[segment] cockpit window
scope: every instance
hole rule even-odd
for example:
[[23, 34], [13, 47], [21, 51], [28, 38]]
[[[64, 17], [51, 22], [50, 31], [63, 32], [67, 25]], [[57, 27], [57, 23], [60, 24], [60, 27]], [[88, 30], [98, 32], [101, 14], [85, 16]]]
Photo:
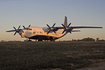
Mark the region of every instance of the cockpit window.
[[25, 29], [27, 30], [31, 30], [33, 29], [27, 28]]

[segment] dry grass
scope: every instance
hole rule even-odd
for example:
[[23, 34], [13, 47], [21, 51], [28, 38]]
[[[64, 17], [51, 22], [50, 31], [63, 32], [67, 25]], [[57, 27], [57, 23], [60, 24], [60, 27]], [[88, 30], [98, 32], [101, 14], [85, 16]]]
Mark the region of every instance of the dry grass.
[[66, 70], [75, 69], [88, 66], [95, 63], [102, 62], [105, 60], [105, 41], [100, 41], [102, 42], [0, 42], [0, 70], [39, 70], [55, 68], [60, 68]]

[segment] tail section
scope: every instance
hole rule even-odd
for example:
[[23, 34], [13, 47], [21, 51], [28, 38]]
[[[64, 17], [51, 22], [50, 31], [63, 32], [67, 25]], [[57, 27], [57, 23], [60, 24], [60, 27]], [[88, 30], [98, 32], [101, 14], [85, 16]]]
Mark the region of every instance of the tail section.
[[67, 17], [65, 16], [63, 25], [66, 27], [67, 27]]

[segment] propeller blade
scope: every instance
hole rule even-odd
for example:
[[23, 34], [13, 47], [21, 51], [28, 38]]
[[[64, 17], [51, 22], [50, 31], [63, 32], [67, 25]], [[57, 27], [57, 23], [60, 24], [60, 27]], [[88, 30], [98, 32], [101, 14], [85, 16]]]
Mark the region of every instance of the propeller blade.
[[[26, 29], [26, 28], [23, 24], [23, 28]], [[32, 25], [27, 26], [30, 27]]]
[[63, 34], [65, 31], [65, 30], [61, 33]]
[[69, 30], [67, 31], [71, 33], [71, 31]]
[[8, 30], [10, 31], [5, 31], [8, 32], [13, 32], [17, 30]]
[[16, 31], [14, 34], [15, 37], [16, 33]]
[[66, 27], [62, 24], [61, 24], [64, 28], [64, 32], [63, 30], [62, 34], [66, 31]]
[[13, 27], [15, 30], [16, 32], [16, 29], [17, 28]]
[[70, 22], [69, 25], [67, 26], [68, 28], [71, 24]]
[[54, 30], [52, 31], [55, 33], [56, 33]]
[[26, 29], [24, 25], [23, 27], [25, 29]]
[[46, 25], [50, 28], [50, 27], [47, 23]]
[[64, 28], [65, 29], [67, 28], [62, 24], [62, 25]]
[[54, 23], [52, 27], [53, 28], [54, 27], [56, 23]]
[[50, 31], [50, 30], [46, 33], [48, 34]]
[[32, 25], [27, 26], [30, 27]]
[[21, 26], [18, 27], [18, 28], [19, 29]]

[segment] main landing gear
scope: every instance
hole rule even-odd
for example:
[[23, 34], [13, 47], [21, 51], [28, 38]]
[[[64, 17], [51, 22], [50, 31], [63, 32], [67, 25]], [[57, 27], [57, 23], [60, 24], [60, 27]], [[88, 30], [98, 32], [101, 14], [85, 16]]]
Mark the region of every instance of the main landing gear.
[[29, 39], [28, 42], [29, 42], [33, 41]]
[[39, 39], [38, 41], [43, 41]]
[[32, 40], [27, 40], [30, 42]]
[[[34, 41], [54, 41], [52, 42], [56, 41], [54, 39], [46, 40], [45, 40], [38, 39]], [[33, 40], [28, 39], [26, 40], [25, 41], [31, 42]]]

